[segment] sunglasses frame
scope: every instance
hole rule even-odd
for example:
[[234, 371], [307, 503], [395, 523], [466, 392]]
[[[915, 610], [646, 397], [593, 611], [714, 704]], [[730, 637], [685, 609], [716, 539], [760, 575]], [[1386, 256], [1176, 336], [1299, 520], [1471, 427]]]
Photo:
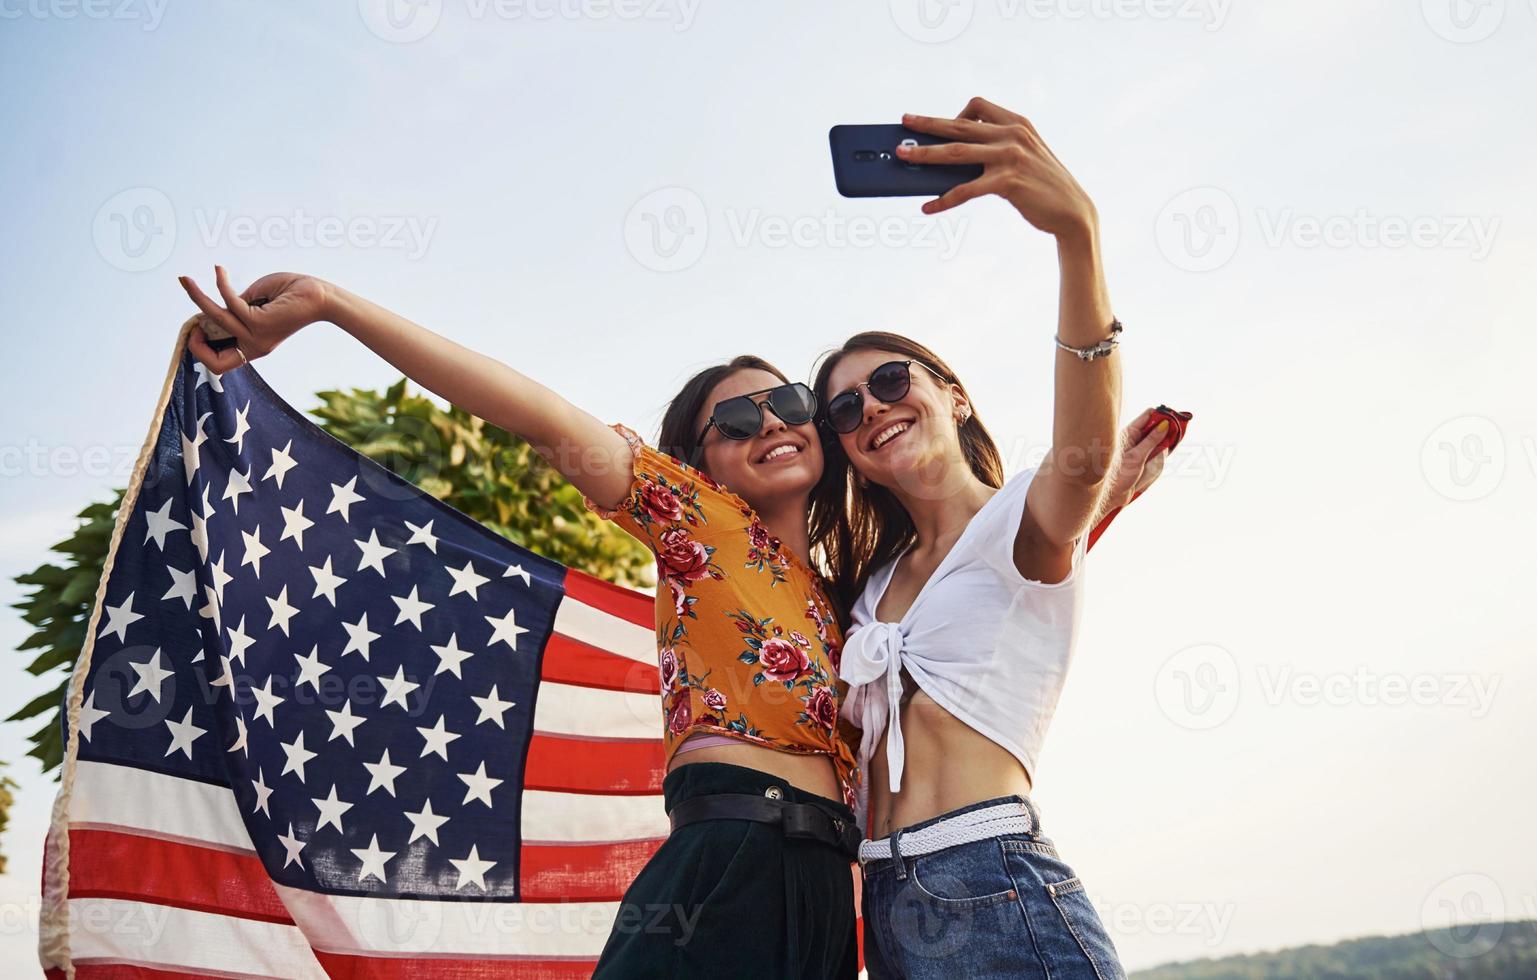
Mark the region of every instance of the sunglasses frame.
[[[800, 425], [812, 422], [818, 417], [819, 401], [814, 390], [806, 383], [798, 382], [789, 382], [750, 392], [717, 402], [696, 441], [696, 446], [702, 446], [712, 427], [718, 429], [723, 437], [735, 441], [748, 441], [762, 428], [764, 406], [787, 425]], [[753, 407], [758, 417], [752, 433], [744, 436], [733, 436], [716, 420], [721, 407], [741, 399], [746, 399]], [[810, 402], [808, 418], [797, 422], [787, 418], [772, 404], [773, 393], [785, 389], [803, 389]], [[765, 394], [770, 396], [760, 401], [755, 397]]]
[[[884, 362], [873, 369], [865, 381], [857, 384], [828, 400], [827, 411], [823, 413], [823, 418], [829, 430], [839, 435], [848, 435], [858, 430], [860, 423], [845, 431], [837, 428], [832, 421], [832, 407], [839, 399], [851, 394], [858, 398], [859, 417], [862, 423], [864, 403], [864, 395], [858, 389], [863, 388], [883, 404], [894, 404], [901, 401], [910, 393], [912, 381], [911, 365], [917, 363], [930, 373], [943, 385], [948, 386], [954, 383], [941, 375], [918, 358], [907, 358]], [[894, 364], [902, 364], [907, 371], [907, 380], [902, 393], [888, 400], [875, 393], [870, 387], [870, 380], [878, 372]]]

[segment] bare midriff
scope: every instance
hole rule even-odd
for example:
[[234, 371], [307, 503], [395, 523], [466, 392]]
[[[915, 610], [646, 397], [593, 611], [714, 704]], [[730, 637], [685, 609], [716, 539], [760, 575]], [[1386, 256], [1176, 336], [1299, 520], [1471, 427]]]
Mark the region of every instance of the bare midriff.
[[799, 789], [837, 801], [842, 799], [835, 768], [830, 757], [822, 754], [789, 752], [741, 741], [730, 744], [711, 744], [685, 752], [675, 751], [668, 767], [669, 772], [682, 766], [700, 762], [720, 762], [758, 770], [783, 779]]
[[886, 736], [882, 735], [868, 764], [870, 826], [867, 832], [873, 839], [887, 836], [895, 829], [910, 826], [978, 801], [1016, 794], [1028, 797], [1032, 782], [1023, 765], [1007, 750], [970, 727], [917, 688], [904, 672], [904, 699], [900, 708], [905, 747], [902, 790], [894, 794], [889, 790], [889, 771], [886, 761]]

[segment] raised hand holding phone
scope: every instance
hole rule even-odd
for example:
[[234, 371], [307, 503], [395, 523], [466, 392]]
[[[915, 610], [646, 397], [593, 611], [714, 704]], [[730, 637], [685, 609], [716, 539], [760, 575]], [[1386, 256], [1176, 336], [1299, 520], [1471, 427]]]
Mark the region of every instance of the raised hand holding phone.
[[872, 125], [836, 125], [829, 132], [829, 143], [832, 155], [835, 183], [840, 195], [853, 198], [915, 196], [935, 197], [982, 175], [983, 167], [976, 165], [920, 164], [901, 160], [896, 153], [899, 146], [941, 143], [942, 139], [899, 125], [876, 124]]
[[979, 196], [995, 194], [1007, 200], [1034, 227], [1057, 238], [1097, 227], [1097, 214], [1091, 199], [1049, 148], [1029, 120], [977, 96], [953, 119], [907, 114], [902, 119], [907, 128], [950, 140], [944, 143], [898, 147], [896, 151], [900, 159], [919, 164], [980, 164], [984, 170], [979, 177], [954, 187], [921, 207], [925, 214], [938, 214]]

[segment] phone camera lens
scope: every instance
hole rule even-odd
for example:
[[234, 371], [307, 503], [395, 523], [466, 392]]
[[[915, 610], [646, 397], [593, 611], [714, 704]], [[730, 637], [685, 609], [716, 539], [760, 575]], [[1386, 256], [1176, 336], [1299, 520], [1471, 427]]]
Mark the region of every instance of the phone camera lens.
[[892, 154], [888, 151], [881, 151], [879, 154], [879, 159], [883, 161], [888, 161], [892, 159]]

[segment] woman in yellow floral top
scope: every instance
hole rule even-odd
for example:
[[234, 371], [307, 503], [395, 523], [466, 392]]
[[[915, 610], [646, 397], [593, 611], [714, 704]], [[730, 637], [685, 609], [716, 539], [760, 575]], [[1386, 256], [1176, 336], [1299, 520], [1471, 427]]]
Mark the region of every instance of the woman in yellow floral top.
[[[590, 506], [651, 547], [659, 563], [656, 620], [667, 757], [712, 745], [724, 748], [742, 743], [832, 759], [837, 779], [837, 795], [852, 805], [858, 770], [850, 746], [837, 735], [836, 724], [843, 686], [836, 680], [843, 637], [818, 575], [779, 537], [771, 533], [750, 503], [702, 472], [648, 446], [626, 426], [614, 426], [629, 441], [635, 456], [635, 478], [630, 498], [617, 510]], [[820, 788], [827, 782], [815, 777], [807, 781]]]
[[216, 267], [222, 307], [184, 277], [182, 283], [204, 314], [235, 336], [238, 347], [215, 352], [198, 330], [190, 335], [189, 350], [217, 374], [268, 353], [306, 324], [327, 320], [351, 334], [424, 387], [531, 443], [590, 500], [652, 548], [658, 558], [658, 651], [663, 685], [668, 769], [662, 789], [673, 831], [627, 891], [596, 971], [596, 977], [855, 977], [858, 962], [850, 865], [860, 838], [849, 802], [859, 776], [850, 750], [834, 729], [843, 690], [836, 675], [842, 640], [832, 608], [808, 558], [808, 499], [823, 474], [822, 445], [814, 424], [815, 396], [758, 358], [745, 357], [700, 373], [685, 386], [666, 412], [658, 453], [622, 427], [610, 427], [521, 373], [321, 279], [284, 272], [260, 278], [239, 295]]

